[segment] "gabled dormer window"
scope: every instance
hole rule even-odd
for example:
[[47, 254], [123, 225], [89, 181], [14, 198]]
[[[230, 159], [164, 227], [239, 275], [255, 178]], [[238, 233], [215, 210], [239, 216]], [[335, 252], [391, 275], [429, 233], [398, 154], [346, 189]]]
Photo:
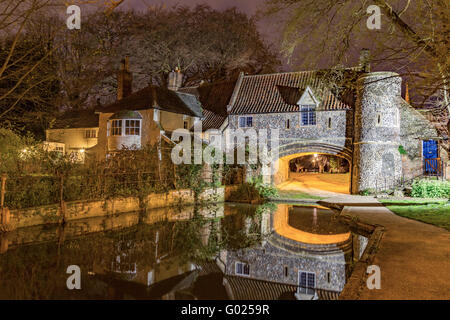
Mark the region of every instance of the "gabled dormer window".
[[316, 124], [316, 110], [315, 105], [303, 105], [305, 106], [301, 106], [301, 122], [303, 126], [317, 125]]
[[300, 114], [301, 122], [302, 126], [307, 126], [316, 125], [316, 109], [319, 104], [319, 102], [314, 95], [310, 87], [308, 86], [303, 93], [301, 97], [298, 101], [297, 104], [299, 107], [301, 115]]

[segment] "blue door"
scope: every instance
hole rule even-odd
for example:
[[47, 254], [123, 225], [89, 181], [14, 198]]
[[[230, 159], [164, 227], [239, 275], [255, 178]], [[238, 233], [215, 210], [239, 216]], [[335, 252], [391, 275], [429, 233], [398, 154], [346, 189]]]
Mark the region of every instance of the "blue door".
[[425, 174], [437, 174], [438, 172], [437, 170], [439, 165], [438, 154], [438, 145], [437, 141], [433, 140], [424, 140], [423, 143], [423, 150], [424, 166]]

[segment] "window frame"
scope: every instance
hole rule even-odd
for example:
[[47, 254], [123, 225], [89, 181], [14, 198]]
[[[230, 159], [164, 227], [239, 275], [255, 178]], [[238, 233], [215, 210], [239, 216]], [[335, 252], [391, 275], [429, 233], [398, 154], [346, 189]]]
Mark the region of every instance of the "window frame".
[[[316, 274], [315, 272], [306, 271], [302, 270], [298, 270], [298, 291], [299, 293], [310, 294], [314, 294], [317, 285]], [[302, 274], [305, 274], [305, 280], [306, 286], [301, 286], [302, 282]], [[313, 281], [313, 285], [312, 286], [308, 286], [310, 279], [311, 274], [313, 277], [312, 276]]]
[[[125, 124], [123, 127], [125, 128], [124, 132], [125, 136], [140, 136], [141, 134], [141, 120], [139, 119], [124, 119]], [[131, 122], [133, 122], [133, 126], [131, 126]], [[137, 121], [137, 126], [136, 124]], [[129, 133], [132, 132], [134, 133]], [[137, 135], [136, 133], [137, 131]]]
[[[121, 119], [113, 119], [111, 120], [110, 135], [113, 136], [122, 136], [123, 132], [123, 120]], [[120, 126], [115, 126], [115, 124], [120, 124]]]
[[[249, 277], [250, 275], [250, 265], [247, 263], [239, 261], [236, 261], [235, 264], [235, 275], [244, 276]], [[238, 265], [241, 265], [242, 267], [242, 272], [238, 272]], [[246, 268], [247, 266], [247, 272], [249, 273], [245, 273]]]
[[[301, 105], [300, 108], [300, 122], [302, 126], [316, 126], [317, 124], [317, 114], [316, 105]], [[304, 121], [305, 119], [305, 114], [306, 116], [306, 125]]]
[[[253, 116], [239, 116], [238, 121], [238, 127], [241, 128], [252, 128], [253, 126]], [[244, 126], [241, 125], [241, 120], [244, 119]]]
[[86, 129], [85, 132], [85, 138], [88, 139], [97, 138], [97, 130], [95, 129]]

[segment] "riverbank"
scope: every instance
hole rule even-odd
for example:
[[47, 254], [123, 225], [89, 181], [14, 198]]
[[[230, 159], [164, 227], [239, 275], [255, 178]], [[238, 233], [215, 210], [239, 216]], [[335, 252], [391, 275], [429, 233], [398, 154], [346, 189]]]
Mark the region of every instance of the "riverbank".
[[[323, 205], [334, 208], [341, 208], [341, 215], [352, 217], [352, 219], [375, 225], [383, 226], [385, 231], [371, 263], [380, 267], [381, 275], [381, 289], [368, 289], [365, 281], [361, 281], [359, 288], [341, 294], [341, 299], [369, 299], [373, 300], [392, 299], [450, 299], [450, 279], [449, 275], [450, 265], [450, 232], [438, 227], [398, 216], [373, 197], [351, 196], [335, 196], [319, 202]], [[365, 271], [362, 275], [367, 278]]]
[[[136, 197], [130, 197], [81, 201], [74, 201], [37, 207], [13, 210], [9, 211], [8, 216], [7, 223], [2, 225], [0, 230], [9, 231], [20, 228], [48, 224], [52, 224], [81, 219], [97, 217], [103, 217], [123, 213], [140, 211], [146, 209], [150, 209], [181, 206], [188, 206], [195, 203], [194, 191], [185, 189], [186, 190], [174, 190], [162, 194], [152, 193], [142, 198]], [[226, 201], [234, 187], [223, 187], [207, 189], [199, 195], [199, 200], [205, 203], [218, 203]]]

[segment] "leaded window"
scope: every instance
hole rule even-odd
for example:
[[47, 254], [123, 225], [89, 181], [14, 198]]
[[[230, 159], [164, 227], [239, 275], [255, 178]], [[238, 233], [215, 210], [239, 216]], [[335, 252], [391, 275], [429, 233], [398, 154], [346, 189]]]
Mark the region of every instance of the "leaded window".
[[314, 294], [315, 282], [315, 273], [300, 271], [299, 274], [299, 292], [301, 293]]
[[250, 275], [250, 268], [248, 264], [246, 263], [240, 262], [236, 262], [235, 267], [235, 274], [238, 275], [246, 275], [246, 276]]
[[303, 126], [314, 125], [316, 125], [316, 113], [315, 106], [311, 105], [310, 106], [306, 105], [301, 107], [301, 122]]
[[122, 134], [122, 120], [112, 120], [111, 125], [111, 135], [114, 136], [121, 136]]
[[253, 117], [249, 116], [245, 117], [239, 117], [239, 127], [243, 128], [248, 127], [252, 127], [253, 125]]
[[125, 120], [125, 135], [140, 135], [140, 120]]

